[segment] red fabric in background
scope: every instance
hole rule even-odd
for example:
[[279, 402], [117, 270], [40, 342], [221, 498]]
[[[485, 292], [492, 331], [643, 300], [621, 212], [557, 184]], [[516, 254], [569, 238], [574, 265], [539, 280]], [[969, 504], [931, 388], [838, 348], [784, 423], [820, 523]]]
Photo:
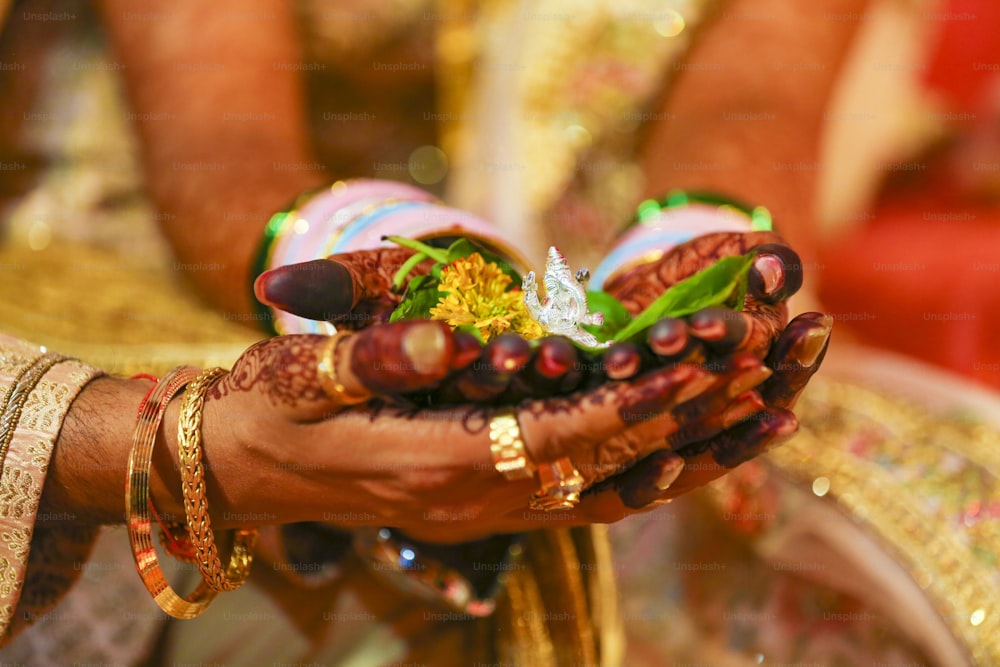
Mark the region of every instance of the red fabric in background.
[[[1000, 67], [1000, 0], [949, 0], [942, 3], [942, 8], [929, 14], [932, 19], [938, 13], [943, 18], [952, 18], [940, 22], [941, 28], [937, 43], [931, 47], [930, 59], [924, 80], [928, 87], [945, 97], [954, 111], [977, 112], [982, 101], [980, 97]], [[966, 16], [976, 17], [966, 20]]]
[[[889, 178], [871, 213], [871, 221], [862, 229], [822, 249], [822, 300], [842, 328], [851, 330], [867, 342], [938, 364], [1000, 389], [1000, 197], [969, 188], [968, 175], [1000, 179], [1000, 107], [1000, 85], [1000, 0], [950, 0], [925, 16], [941, 22], [937, 41], [932, 45], [924, 83], [949, 105], [947, 111], [963, 115], [950, 123], [956, 135], [953, 143], [916, 159], [927, 165], [923, 171]], [[997, 174], [989, 171], [996, 164]]]

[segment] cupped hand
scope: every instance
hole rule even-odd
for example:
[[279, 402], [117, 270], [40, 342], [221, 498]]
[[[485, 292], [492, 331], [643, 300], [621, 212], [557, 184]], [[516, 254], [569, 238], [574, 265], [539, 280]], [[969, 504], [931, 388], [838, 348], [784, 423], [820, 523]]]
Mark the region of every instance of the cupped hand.
[[787, 301], [802, 285], [802, 268], [800, 258], [778, 235], [771, 232], [754, 232], [746, 233], [724, 232], [703, 235], [677, 246], [656, 261], [640, 265], [617, 274], [604, 285], [605, 290], [620, 300], [631, 313], [638, 313], [674, 284], [710, 266], [723, 257], [740, 255], [753, 251], [755, 255], [749, 276], [748, 289], [741, 313], [719, 309], [708, 309], [688, 317], [683, 332], [708, 344], [711, 352], [720, 353], [748, 350], [763, 359], [787, 321]]
[[[801, 264], [797, 255], [773, 233], [761, 232], [744, 234], [724, 233], [702, 236], [674, 249], [656, 262], [626, 271], [605, 286], [633, 312], [640, 311], [670, 286], [723, 257], [755, 251], [743, 312], [710, 307], [685, 319], [662, 319], [649, 331], [649, 346], [656, 354], [657, 363], [670, 363], [679, 359], [705, 362], [708, 368], [747, 353], [763, 359], [771, 375], [759, 388], [740, 395], [721, 414], [692, 424], [689, 443], [679, 446], [673, 441], [630, 470], [591, 490], [589, 501], [606, 513], [606, 520], [617, 520], [632, 510], [664, 502], [715, 479], [729, 470], [795, 435], [799, 425], [791, 409], [826, 354], [833, 319], [820, 313], [804, 313], [784, 327], [787, 312], [785, 300], [801, 287]], [[629, 355], [627, 343], [617, 355]]]
[[[489, 424], [495, 408], [467, 405], [438, 409], [421, 409], [377, 401], [338, 412], [319, 384], [318, 361], [326, 336], [303, 335], [272, 338], [249, 349], [207, 393], [204, 422], [204, 446], [219, 523], [323, 521], [344, 525], [391, 525], [417, 538], [453, 542], [504, 532], [518, 532], [551, 525], [551, 514], [528, 511], [529, 498], [538, 488], [537, 480], [509, 481], [495, 471], [490, 453]], [[671, 439], [679, 448], [691, 441], [685, 425], [702, 420], [726, 401], [723, 397], [746, 390], [747, 377], [760, 378], [761, 361], [745, 354], [717, 373], [696, 365], [676, 365], [559, 398], [528, 400], [516, 412], [528, 454], [538, 465], [568, 456], [589, 486], [627, 470]], [[347, 338], [337, 367], [339, 380], [352, 392], [435, 382], [459, 364], [461, 351], [448, 327], [440, 323], [404, 322], [371, 328]], [[600, 520], [579, 508], [570, 521]], [[420, 350], [420, 364], [413, 364], [413, 350]], [[454, 517], [455, 521], [428, 521], [439, 516]]]

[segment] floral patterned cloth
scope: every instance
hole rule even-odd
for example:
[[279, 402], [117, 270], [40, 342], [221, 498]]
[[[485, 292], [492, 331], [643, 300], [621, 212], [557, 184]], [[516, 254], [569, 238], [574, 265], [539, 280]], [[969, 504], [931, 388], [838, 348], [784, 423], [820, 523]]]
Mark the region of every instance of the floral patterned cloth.
[[48, 355], [45, 350], [0, 334], [0, 394], [4, 403], [0, 408], [0, 584], [0, 642], [4, 643], [22, 626], [33, 622], [58, 600], [79, 576], [79, 565], [86, 561], [95, 533], [77, 526], [74, 516], [38, 516], [39, 504], [51, 455], [65, 415], [80, 389], [100, 372], [75, 360]]

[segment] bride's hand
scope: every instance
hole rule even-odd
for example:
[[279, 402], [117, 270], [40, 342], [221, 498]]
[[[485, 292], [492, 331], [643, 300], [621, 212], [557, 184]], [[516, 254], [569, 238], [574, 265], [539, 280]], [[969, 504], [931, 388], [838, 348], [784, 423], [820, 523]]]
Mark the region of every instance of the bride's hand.
[[788, 313], [786, 300], [798, 291], [802, 283], [802, 267], [800, 258], [777, 234], [770, 232], [723, 232], [703, 235], [675, 247], [658, 260], [621, 272], [605, 283], [604, 290], [617, 297], [632, 314], [640, 312], [671, 286], [708, 267], [723, 257], [739, 255], [752, 251], [756, 254], [750, 270], [748, 288], [741, 313], [709, 308], [686, 318], [686, 326], [680, 327], [685, 333], [707, 344], [711, 353], [729, 353], [739, 350], [748, 350], [763, 359], [787, 321]]
[[[682, 356], [708, 360], [709, 365], [724, 363], [734, 355], [750, 353], [763, 360], [772, 374], [757, 390], [747, 391], [719, 418], [704, 421], [688, 433], [691, 442], [679, 446], [673, 442], [629, 471], [591, 491], [611, 521], [631, 509], [641, 508], [653, 502], [667, 500], [721, 476], [729, 469], [792, 437], [799, 426], [791, 409], [826, 354], [833, 319], [820, 313], [804, 313], [784, 327], [788, 312], [784, 301], [798, 290], [802, 280], [800, 259], [777, 235], [766, 232], [751, 233], [721, 233], [702, 236], [675, 248], [658, 261], [623, 273], [604, 286], [634, 312], [641, 310], [670, 286], [725, 256], [756, 252], [743, 311], [737, 314], [721, 309], [707, 309], [682, 320], [661, 321], [652, 336], [679, 341], [671, 348], [661, 347], [660, 363], [668, 363]], [[657, 488], [656, 481], [672, 480], [667, 489]]]
[[[539, 488], [536, 479], [508, 481], [495, 470], [490, 451], [490, 425], [495, 409], [469, 405], [440, 410], [420, 410], [375, 404], [334, 412], [334, 402], [322, 391], [318, 361], [326, 336], [281, 336], [256, 344], [207, 393], [203, 429], [214, 521], [227, 526], [245, 520], [272, 523], [314, 521], [399, 527], [417, 538], [460, 541], [502, 532], [517, 532], [550, 525], [558, 513], [528, 512], [529, 497]], [[749, 378], [759, 377], [760, 362], [748, 354], [732, 367], [713, 372], [693, 365], [679, 365], [569, 396], [524, 402], [516, 412], [527, 453], [539, 465], [568, 456], [588, 486], [619, 473], [656, 450], [691, 422], [700, 420]], [[337, 377], [352, 393], [396, 370], [411, 382], [431, 382], [456, 364], [456, 348], [449, 328], [441, 323], [407, 322], [372, 328], [346, 339]], [[583, 506], [562, 520], [584, 522], [601, 519]], [[410, 350], [420, 350], [419, 374], [415, 375]], [[427, 516], [455, 516], [457, 521], [433, 522]], [[160, 509], [180, 511], [175, 493], [172, 506]]]

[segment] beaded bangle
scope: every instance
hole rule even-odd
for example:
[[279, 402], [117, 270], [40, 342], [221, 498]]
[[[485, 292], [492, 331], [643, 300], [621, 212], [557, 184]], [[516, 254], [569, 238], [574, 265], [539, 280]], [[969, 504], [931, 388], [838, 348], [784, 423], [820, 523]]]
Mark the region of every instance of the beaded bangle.
[[635, 217], [612, 250], [595, 270], [590, 282], [590, 289], [599, 290], [610, 277], [626, 269], [657, 260], [673, 248], [698, 236], [720, 232], [733, 232], [770, 231], [772, 227], [771, 213], [764, 207], [751, 207], [741, 202], [712, 193], [675, 190], [660, 200], [649, 199], [640, 203]]
[[[478, 618], [490, 616], [496, 608], [496, 599], [507, 570], [522, 554], [521, 537], [516, 535], [500, 535], [461, 545], [465, 563], [497, 565], [495, 569], [463, 568], [446, 554], [449, 545], [432, 545], [418, 543], [394, 529], [363, 527], [355, 530], [354, 546], [357, 553], [369, 566], [374, 574], [405, 592], [438, 605], [443, 605], [460, 614]], [[493, 572], [495, 576], [483, 576], [484, 572]]]
[[21, 374], [10, 387], [0, 407], [0, 473], [2, 473], [8, 450], [25, 405], [35, 387], [46, 373], [55, 365], [70, 358], [50, 351], [37, 358], [30, 366], [22, 370]]
[[187, 598], [179, 596], [167, 583], [159, 562], [152, 539], [150, 508], [149, 480], [153, 448], [158, 428], [171, 398], [198, 375], [198, 370], [192, 367], [177, 367], [154, 386], [141, 405], [134, 434], [125, 488], [126, 504], [126, 519], [132, 551], [137, 570], [152, 598], [163, 611], [174, 618], [187, 619], [196, 617], [206, 610], [217, 594], [203, 580]]
[[762, 206], [752, 207], [741, 201], [708, 191], [693, 191], [673, 190], [661, 199], [651, 199], [645, 200], [638, 205], [636, 214], [632, 224], [640, 224], [648, 221], [668, 209], [674, 209], [695, 204], [713, 207], [721, 211], [732, 211], [740, 213], [751, 219], [751, 231], [770, 231], [773, 226], [772, 218], [768, 209]]
[[257, 529], [236, 529], [229, 565], [223, 570], [215, 540], [208, 511], [201, 447], [201, 428], [204, 397], [212, 382], [228, 372], [220, 368], [212, 368], [204, 371], [192, 381], [181, 405], [178, 428], [178, 453], [186, 518], [186, 524], [191, 543], [198, 556], [197, 565], [206, 583], [211, 590], [219, 592], [237, 590], [249, 575], [253, 559], [253, 551], [258, 535]]

